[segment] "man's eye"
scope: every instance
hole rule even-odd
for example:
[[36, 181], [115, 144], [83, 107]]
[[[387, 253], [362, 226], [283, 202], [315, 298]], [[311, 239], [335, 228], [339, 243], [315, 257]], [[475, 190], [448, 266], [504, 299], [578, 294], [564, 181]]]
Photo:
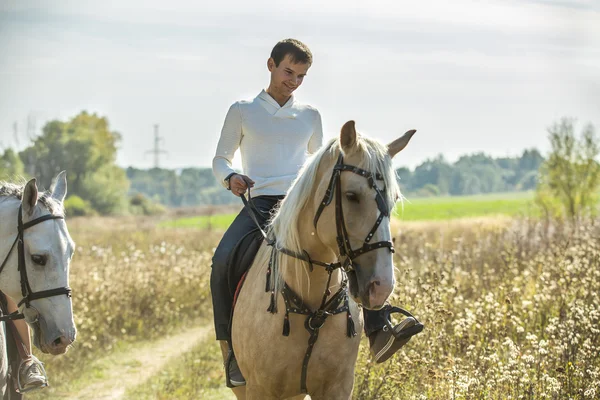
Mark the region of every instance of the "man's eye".
[[40, 265], [40, 266], [44, 266], [45, 265], [47, 261], [47, 257], [42, 255], [32, 255], [31, 258], [34, 263]]

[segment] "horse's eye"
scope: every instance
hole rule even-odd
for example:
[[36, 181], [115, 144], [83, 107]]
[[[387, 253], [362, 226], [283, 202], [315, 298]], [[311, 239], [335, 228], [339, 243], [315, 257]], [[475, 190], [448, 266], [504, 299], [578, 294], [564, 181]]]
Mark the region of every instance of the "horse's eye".
[[34, 263], [40, 265], [40, 266], [44, 266], [45, 265], [47, 261], [47, 257], [43, 255], [32, 255], [31, 258]]
[[346, 192], [346, 197], [349, 201], [357, 203], [359, 203], [359, 199], [357, 194], [353, 192]]

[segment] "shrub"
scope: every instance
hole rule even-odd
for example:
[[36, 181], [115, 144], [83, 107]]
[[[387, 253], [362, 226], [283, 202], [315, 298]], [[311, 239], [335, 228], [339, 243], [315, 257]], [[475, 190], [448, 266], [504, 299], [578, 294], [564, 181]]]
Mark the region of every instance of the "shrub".
[[95, 215], [96, 213], [95, 211], [88, 201], [84, 200], [80, 197], [76, 195], [72, 195], [65, 200], [64, 204], [65, 210], [67, 215], [72, 216], [84, 216]]

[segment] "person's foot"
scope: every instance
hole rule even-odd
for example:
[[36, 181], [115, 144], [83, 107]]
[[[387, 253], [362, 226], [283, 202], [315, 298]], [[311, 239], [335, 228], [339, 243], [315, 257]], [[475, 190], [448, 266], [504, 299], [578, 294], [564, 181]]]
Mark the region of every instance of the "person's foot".
[[376, 363], [382, 363], [388, 359], [409, 341], [412, 336], [422, 331], [424, 326], [413, 317], [408, 317], [390, 329], [391, 324], [385, 325], [382, 329], [372, 333], [369, 337], [370, 346], [370, 350]]
[[227, 378], [229, 382], [233, 387], [237, 387], [246, 385], [246, 381], [241, 372], [234, 354], [230, 350], [228, 361], [225, 366], [227, 374]]
[[20, 392], [26, 392], [48, 386], [48, 383], [46, 374], [42, 364], [35, 356], [31, 356], [27, 359], [22, 361], [18, 373], [18, 387]]

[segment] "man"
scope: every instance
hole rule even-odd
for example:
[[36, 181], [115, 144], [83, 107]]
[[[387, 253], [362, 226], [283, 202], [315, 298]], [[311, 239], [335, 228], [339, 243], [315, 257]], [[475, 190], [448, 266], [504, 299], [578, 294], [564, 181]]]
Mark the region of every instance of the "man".
[[[299, 103], [292, 94], [302, 83], [312, 63], [312, 54], [306, 45], [296, 39], [285, 39], [275, 45], [267, 62], [270, 78], [269, 86], [251, 101], [240, 101], [233, 104], [227, 113], [213, 162], [213, 172], [219, 182], [238, 197], [251, 187], [254, 205], [267, 216], [283, 198], [305, 160], [307, 155], [316, 151], [322, 144], [323, 135], [320, 114], [315, 108]], [[229, 351], [227, 342], [231, 339], [228, 330], [233, 300], [229, 290], [227, 259], [240, 239], [257, 227], [244, 207], [224, 235], [214, 254], [211, 277], [211, 288], [214, 312], [216, 336], [224, 352]], [[379, 311], [365, 311], [365, 331], [369, 339], [376, 362], [382, 362], [388, 359], [416, 333], [406, 334], [417, 322], [410, 316], [390, 330], [389, 314], [397, 310], [389, 307]], [[227, 368], [232, 386], [241, 386], [246, 383], [233, 357]], [[238, 174], [231, 167], [234, 154], [240, 148], [244, 174]]]

